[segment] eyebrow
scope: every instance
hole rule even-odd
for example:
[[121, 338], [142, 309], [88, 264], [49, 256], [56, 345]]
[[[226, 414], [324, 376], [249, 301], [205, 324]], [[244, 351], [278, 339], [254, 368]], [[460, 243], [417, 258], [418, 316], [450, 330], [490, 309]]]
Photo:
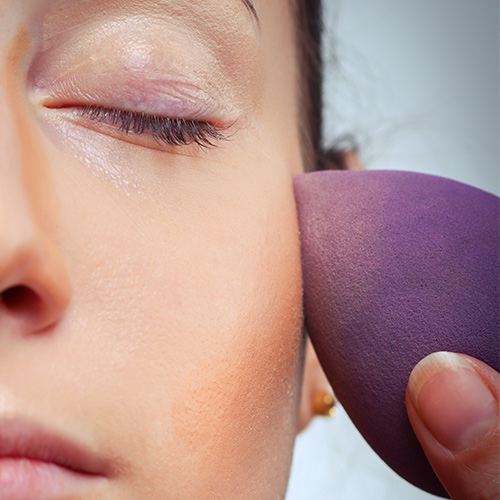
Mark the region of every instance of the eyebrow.
[[258, 26], [260, 26], [260, 20], [257, 12], [252, 0], [242, 0], [243, 3], [254, 19]]

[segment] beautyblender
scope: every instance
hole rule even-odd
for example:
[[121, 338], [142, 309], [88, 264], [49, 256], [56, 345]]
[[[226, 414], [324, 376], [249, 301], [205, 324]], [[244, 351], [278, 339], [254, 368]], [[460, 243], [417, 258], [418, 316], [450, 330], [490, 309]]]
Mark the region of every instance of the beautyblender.
[[496, 196], [458, 182], [425, 174], [391, 171], [324, 171], [298, 175], [293, 179], [299, 219], [304, 286], [304, 309], [306, 326], [324, 370], [339, 400], [362, 435], [383, 460], [401, 476], [418, 487], [436, 495], [447, 496], [429, 464], [412, 430], [405, 409], [405, 390], [411, 370], [424, 356], [437, 351], [451, 351], [471, 355], [499, 370], [499, 200]]

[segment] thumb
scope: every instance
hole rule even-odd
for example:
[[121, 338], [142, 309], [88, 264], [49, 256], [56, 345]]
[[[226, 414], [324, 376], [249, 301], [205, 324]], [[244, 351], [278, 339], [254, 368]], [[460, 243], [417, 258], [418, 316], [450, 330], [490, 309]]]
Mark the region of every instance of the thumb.
[[499, 418], [499, 396], [500, 374], [485, 364], [468, 356], [445, 352], [439, 352], [426, 357], [416, 365], [411, 374], [406, 393], [407, 412], [414, 431], [422, 446], [432, 467], [445, 488], [454, 500], [498, 499], [500, 495], [499, 463], [500, 447]]

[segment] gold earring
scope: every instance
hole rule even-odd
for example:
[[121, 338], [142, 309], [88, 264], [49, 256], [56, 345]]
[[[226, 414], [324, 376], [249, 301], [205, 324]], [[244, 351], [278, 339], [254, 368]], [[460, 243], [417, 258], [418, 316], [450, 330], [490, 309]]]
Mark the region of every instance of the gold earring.
[[337, 403], [335, 397], [331, 393], [324, 391], [318, 391], [313, 394], [312, 399], [313, 414], [316, 416], [335, 417], [338, 413]]

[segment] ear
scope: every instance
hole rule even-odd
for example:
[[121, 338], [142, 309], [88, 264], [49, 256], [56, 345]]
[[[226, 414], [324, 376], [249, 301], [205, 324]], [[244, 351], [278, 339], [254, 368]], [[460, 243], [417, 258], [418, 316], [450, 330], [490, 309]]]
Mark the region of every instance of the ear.
[[359, 157], [355, 150], [349, 150], [342, 153], [342, 163], [344, 166], [344, 170], [356, 171], [363, 170], [363, 166]]
[[333, 395], [333, 392], [319, 362], [310, 339], [308, 337], [306, 347], [303, 382], [302, 387], [298, 433], [307, 427], [311, 420], [317, 413], [315, 409], [316, 399], [318, 394], [323, 394], [327, 393]]
[[321, 170], [345, 170], [354, 171], [363, 170], [363, 165], [358, 155], [358, 149], [352, 138], [348, 144], [340, 142], [324, 152], [322, 155], [322, 166]]

